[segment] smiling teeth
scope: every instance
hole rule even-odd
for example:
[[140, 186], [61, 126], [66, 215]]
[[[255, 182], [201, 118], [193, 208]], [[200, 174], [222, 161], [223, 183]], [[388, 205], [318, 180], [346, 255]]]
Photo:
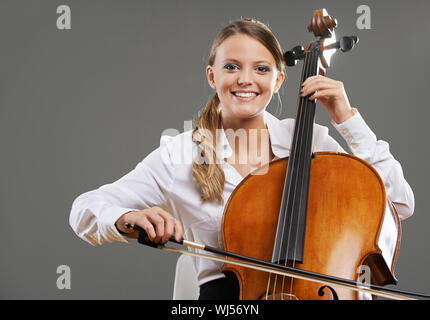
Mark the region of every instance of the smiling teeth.
[[234, 95], [241, 97], [249, 97], [256, 96], [257, 94], [253, 92], [246, 93], [240, 92], [234, 92]]

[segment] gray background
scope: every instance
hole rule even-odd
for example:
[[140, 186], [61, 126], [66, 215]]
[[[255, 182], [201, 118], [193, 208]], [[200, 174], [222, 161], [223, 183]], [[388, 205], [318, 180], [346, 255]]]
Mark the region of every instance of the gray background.
[[[182, 132], [184, 120], [191, 120], [207, 101], [212, 92], [203, 74], [211, 41], [222, 26], [239, 17], [256, 17], [269, 24], [285, 50], [314, 38], [305, 28], [314, 9], [325, 7], [339, 22], [337, 36], [356, 34], [361, 41], [351, 53], [335, 55], [327, 76], [343, 81], [352, 105], [358, 106], [364, 118], [380, 139], [389, 141], [392, 153], [402, 163], [405, 176], [415, 192], [416, 207], [414, 216], [402, 223], [403, 235], [396, 270], [400, 288], [430, 292], [428, 216], [428, 135], [429, 51], [427, 14], [430, 10], [430, 1], [286, 1], [56, 1], [2, 1], [0, 5], [0, 133], [1, 149], [0, 298], [49, 299], [171, 299], [176, 256], [132, 243], [115, 243], [94, 247], [79, 239], [69, 227], [68, 218], [72, 202], [79, 194], [115, 180], [133, 169], [142, 158], [158, 146], [162, 130], [173, 128]], [[288, 80], [281, 91], [283, 106], [281, 118], [295, 116], [300, 66], [288, 70]], [[72, 9], [72, 30], [56, 29], [56, 7], [67, 3]], [[371, 30], [358, 30], [356, 8], [367, 3], [371, 9]], [[71, 267], [71, 290], [58, 290], [56, 268], [64, 264]], [[316, 122], [330, 127], [331, 134], [341, 143], [340, 137], [331, 126], [325, 109], [319, 108]], [[269, 106], [269, 110], [277, 110], [275, 104]]]

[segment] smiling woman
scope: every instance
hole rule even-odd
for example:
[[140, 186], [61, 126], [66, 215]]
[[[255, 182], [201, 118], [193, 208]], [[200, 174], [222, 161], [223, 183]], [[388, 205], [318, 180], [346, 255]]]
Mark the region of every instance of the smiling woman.
[[[241, 181], [255, 169], [263, 166], [272, 160], [289, 157], [296, 120], [292, 119], [279, 120], [266, 111], [266, 107], [285, 79], [283, 51], [276, 38], [266, 25], [253, 19], [240, 19], [231, 23], [220, 31], [213, 42], [206, 71], [207, 82], [216, 91], [200, 114], [194, 129], [172, 137], [162, 137], [160, 146], [139, 163], [135, 169], [117, 181], [80, 195], [73, 203], [70, 219], [71, 226], [79, 236], [93, 245], [116, 241], [127, 242], [129, 238], [137, 238], [137, 232], [126, 227], [131, 224], [145, 230], [152, 242], [165, 244], [173, 234], [178, 242], [183, 236], [187, 240], [216, 248], [222, 248], [221, 225], [225, 204]], [[378, 140], [356, 109], [350, 107], [342, 82], [321, 76], [311, 76], [302, 83], [301, 95], [318, 100], [333, 119], [332, 125], [345, 139], [354, 155], [366, 161], [377, 170], [385, 185], [387, 198], [393, 203], [400, 218], [404, 219], [413, 214], [414, 206], [414, 194], [403, 176], [402, 167], [390, 153], [388, 143]], [[200, 299], [238, 299], [240, 295], [237, 279], [227, 276], [221, 271], [222, 263], [196, 257], [194, 262], [200, 287]], [[313, 152], [325, 151], [346, 152], [328, 133], [328, 128], [314, 125]], [[239, 131], [244, 133], [245, 143], [250, 148], [240, 149], [235, 142]], [[173, 159], [185, 159], [184, 154], [193, 155], [193, 163], [178, 163]], [[252, 151], [253, 146], [262, 161], [256, 161]]]
[[[269, 28], [261, 22], [250, 19], [236, 20], [220, 31], [213, 43], [209, 56], [209, 64], [206, 69], [206, 73], [209, 85], [217, 91], [198, 120], [193, 136], [194, 141], [201, 146], [202, 150], [215, 150], [211, 137], [202, 138], [200, 131], [205, 128], [214, 138], [216, 129], [233, 129], [228, 132], [235, 132], [239, 129], [249, 130], [244, 136], [250, 137], [249, 129], [257, 130], [257, 137], [256, 141], [260, 142], [261, 153], [268, 154], [268, 161], [273, 159], [274, 155], [271, 151], [268, 135], [261, 132], [267, 129], [264, 118], [264, 112], [272, 97], [280, 88], [285, 77], [284, 70], [285, 65], [281, 46]], [[202, 200], [213, 200], [222, 201], [224, 174], [220, 166], [209, 166], [193, 165], [193, 175], [201, 186], [203, 191]], [[248, 158], [240, 164], [238, 159], [244, 159], [239, 154], [242, 150], [234, 141], [234, 135], [226, 136], [231, 144], [236, 147], [231, 156], [226, 159], [243, 177], [256, 168], [251, 164], [256, 162]], [[216, 155], [211, 155], [212, 160], [216, 159]], [[267, 164], [259, 162], [259, 167]], [[212, 118], [219, 118], [215, 123]]]

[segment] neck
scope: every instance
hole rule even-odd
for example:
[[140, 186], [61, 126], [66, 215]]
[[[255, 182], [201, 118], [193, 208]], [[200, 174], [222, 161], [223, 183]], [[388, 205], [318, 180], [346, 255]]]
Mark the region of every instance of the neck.
[[266, 122], [266, 120], [264, 116], [264, 111], [256, 116], [249, 118], [242, 119], [238, 118], [226, 117], [222, 116], [222, 122], [224, 130], [230, 129], [234, 131], [236, 131], [240, 129], [245, 130], [248, 132], [252, 129], [257, 129], [259, 133], [262, 129], [267, 129]]
[[264, 111], [262, 113], [252, 118], [238, 119], [223, 118], [223, 127], [228, 141], [233, 150], [232, 160], [236, 162], [260, 166], [258, 165], [269, 162], [274, 157], [271, 151], [270, 144], [270, 139], [264, 115]]

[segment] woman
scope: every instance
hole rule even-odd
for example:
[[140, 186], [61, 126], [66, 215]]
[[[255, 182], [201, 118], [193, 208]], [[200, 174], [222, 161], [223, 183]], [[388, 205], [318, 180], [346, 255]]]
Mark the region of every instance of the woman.
[[[173, 234], [178, 241], [183, 235], [186, 239], [217, 247], [221, 246], [221, 223], [224, 206], [231, 193], [241, 180], [252, 171], [275, 159], [288, 156], [294, 127], [294, 119], [279, 120], [266, 111], [266, 107], [285, 79], [282, 49], [271, 31], [263, 23], [249, 19], [240, 19], [222, 29], [216, 37], [211, 48], [206, 74], [209, 85], [215, 90], [215, 94], [200, 115], [194, 130], [185, 132], [174, 137], [162, 137], [161, 146], [152, 152], [129, 173], [117, 181], [81, 195], [74, 201], [69, 222], [78, 236], [94, 245], [109, 241], [126, 241], [137, 236], [136, 232], [127, 228], [126, 223], [137, 225], [145, 229], [153, 243], [165, 243]], [[412, 215], [414, 207], [413, 192], [404, 178], [400, 164], [393, 157], [386, 142], [377, 140], [356, 109], [351, 108], [342, 83], [323, 76], [310, 77], [302, 84], [301, 95], [316, 99], [323, 105], [331, 117], [333, 125], [346, 140], [353, 154], [365, 160], [376, 168], [385, 184], [387, 197], [393, 202], [401, 219]], [[237, 282], [228, 278], [221, 272], [219, 263], [198, 258], [195, 262], [200, 288], [200, 299], [234, 299], [238, 297]], [[314, 135], [314, 152], [323, 151], [345, 152], [337, 142], [329, 136], [327, 128], [315, 124]], [[243, 142], [237, 145], [236, 137]], [[249, 150], [240, 146], [250, 146]]]

